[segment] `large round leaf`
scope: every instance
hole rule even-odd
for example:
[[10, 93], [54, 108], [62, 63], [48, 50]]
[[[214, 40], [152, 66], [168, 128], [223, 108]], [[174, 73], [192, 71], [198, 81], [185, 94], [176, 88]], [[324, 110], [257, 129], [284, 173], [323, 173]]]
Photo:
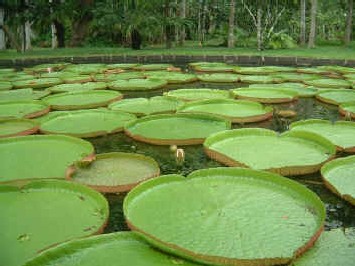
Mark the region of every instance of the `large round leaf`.
[[160, 96], [156, 96], [149, 98], [134, 98], [126, 99], [110, 104], [108, 108], [112, 110], [117, 110], [135, 114], [135, 115], [140, 116], [162, 113], [174, 113], [178, 107], [182, 102], [177, 99], [172, 97]]
[[145, 71], [162, 70], [168, 70], [169, 68], [173, 68], [174, 66], [170, 64], [145, 64], [143, 65], [139, 65], [135, 67], [134, 68], [134, 69], [139, 70]]
[[330, 121], [317, 119], [308, 119], [310, 120], [305, 120], [292, 123], [289, 127], [293, 130], [299, 130], [311, 132], [316, 133], [326, 138], [331, 141], [335, 145], [336, 145], [338, 150], [342, 151], [351, 152], [355, 152], [355, 123], [348, 121], [338, 121], [332, 124]]
[[355, 101], [355, 90], [347, 89], [338, 89], [334, 90], [327, 90], [323, 92], [321, 90], [316, 96], [316, 98], [321, 101], [324, 102], [331, 104], [338, 105], [348, 102]]
[[280, 74], [275, 74], [275, 77], [279, 78], [286, 82], [304, 82], [309, 80], [320, 79], [322, 76], [314, 74], [308, 74], [290, 73], [278, 73]]
[[328, 140], [314, 133], [299, 131], [293, 131], [284, 133], [280, 135], [273, 131], [265, 129], [255, 128], [248, 129], [246, 128], [220, 132], [215, 134], [207, 138], [204, 144], [206, 152], [211, 158], [230, 166], [244, 166], [256, 169], [272, 171], [284, 175], [297, 175], [311, 173], [318, 171], [323, 163], [332, 158], [335, 154], [335, 146]]
[[126, 266], [130, 265], [139, 266], [177, 266], [175, 265], [189, 266], [198, 265], [163, 253], [158, 251], [146, 243], [138, 234], [131, 232], [119, 232], [117, 233], [101, 235], [78, 240], [74, 240], [45, 251], [33, 259], [27, 262], [24, 266], [52, 266], [56, 265], [65, 266], [91, 266], [99, 264], [103, 266]]
[[192, 82], [197, 81], [197, 77], [193, 74], [182, 73], [178, 72], [168, 71], [150, 71], [146, 73], [146, 75], [148, 78], [157, 79], [161, 79], [165, 80], [170, 84], [179, 84]]
[[179, 99], [185, 101], [192, 101], [208, 99], [226, 99], [231, 98], [229, 91], [223, 90], [214, 89], [202, 88], [190, 88], [188, 89], [179, 89], [170, 91], [163, 94], [165, 95]]
[[293, 262], [291, 266], [326, 266], [353, 265], [355, 260], [355, 254], [354, 250], [355, 242], [355, 232], [353, 228], [349, 229], [343, 230], [339, 228], [334, 230], [324, 232], [320, 237], [313, 247], [302, 256]]
[[48, 90], [55, 93], [66, 92], [81, 91], [94, 90], [105, 89], [107, 88], [107, 84], [104, 82], [89, 82], [85, 83], [66, 84], [62, 84], [58, 85], [48, 88]]
[[39, 124], [35, 121], [28, 119], [7, 119], [5, 120], [0, 120], [0, 138], [24, 135], [29, 135], [34, 133], [38, 131], [39, 127]]
[[216, 73], [212, 74], [207, 74], [199, 75], [197, 76], [200, 81], [207, 82], [227, 83], [233, 83], [238, 82], [239, 78], [239, 75], [230, 73]]
[[14, 101], [10, 102], [6, 102], [0, 103], [0, 118], [32, 118], [44, 115], [50, 111], [50, 107], [46, 104], [40, 101]]
[[34, 79], [19, 81], [14, 81], [13, 84], [14, 88], [29, 88], [38, 89], [45, 88], [56, 85], [62, 83], [62, 82], [60, 79], [56, 78], [42, 78], [38, 79]]
[[247, 83], [254, 84], [252, 83], [261, 84], [275, 83], [280, 82], [280, 79], [275, 77], [266, 75], [267, 76], [261, 75], [240, 75], [240, 81], [244, 83]]
[[27, 100], [31, 100], [35, 99], [34, 93], [32, 89], [15, 89], [17, 90], [1, 91], [0, 92], [0, 103], [4, 102], [17, 101]]
[[290, 67], [270, 66], [263, 66], [259, 67], [236, 67], [234, 71], [237, 73], [243, 74], [246, 75], [262, 75], [273, 74], [279, 72], [287, 72], [294, 71], [294, 68]]
[[254, 122], [265, 120], [271, 118], [273, 110], [271, 107], [263, 107], [260, 103], [249, 101], [243, 100], [221, 99], [215, 99], [211, 100], [207, 100], [197, 101], [185, 104], [178, 109], [178, 112], [191, 113], [205, 113], [219, 115], [235, 123]]
[[173, 144], [178, 145], [190, 145], [203, 143], [205, 138], [214, 133], [230, 128], [230, 123], [221, 118], [209, 115], [195, 114], [166, 114], [162, 115], [153, 115], [144, 117], [132, 122], [127, 123], [125, 127], [125, 133], [129, 136], [137, 140], [158, 145], [169, 145]]
[[235, 68], [234, 66], [228, 65], [224, 63], [218, 62], [196, 62], [198, 63], [193, 63], [189, 65], [196, 71], [203, 72], [233, 72]]
[[108, 82], [108, 87], [115, 90], [124, 91], [137, 91], [135, 90], [141, 91], [152, 90], [161, 88], [167, 85], [167, 81], [163, 79], [130, 79], [128, 80], [116, 80], [109, 83]]
[[70, 92], [53, 95], [43, 98], [43, 101], [50, 105], [52, 109], [59, 110], [68, 110], [83, 109], [94, 108], [103, 106], [107, 106], [110, 103], [122, 99], [123, 95], [118, 92], [106, 90], [95, 90], [93, 91], [88, 91]]
[[339, 111], [342, 115], [347, 116], [353, 118], [355, 118], [355, 101], [352, 102], [344, 103], [339, 106]]
[[312, 97], [316, 95], [318, 91], [318, 90], [312, 87], [307, 87], [303, 84], [299, 83], [282, 83], [278, 84], [253, 84], [248, 87], [248, 88], [257, 89], [276, 89], [286, 91], [292, 91], [297, 93], [298, 97]]
[[321, 172], [324, 181], [326, 185], [331, 191], [340, 196], [354, 205], [355, 205], [355, 179], [354, 175], [355, 167], [355, 156], [350, 156], [343, 158], [339, 158], [327, 163], [322, 167]]
[[117, 112], [108, 110], [94, 109], [89, 110], [85, 110], [61, 112], [57, 112], [53, 115], [41, 119], [40, 132], [47, 134], [63, 134], [78, 137], [94, 137], [118, 132], [122, 131], [125, 123], [136, 119], [135, 115], [123, 112]]
[[289, 102], [293, 101], [297, 99], [297, 93], [292, 91], [287, 90], [287, 91], [279, 89], [261, 88], [239, 88], [241, 89], [236, 89], [232, 90], [233, 95], [237, 98], [250, 100], [257, 101], [263, 103], [280, 103]]
[[12, 89], [13, 86], [11, 82], [5, 81], [0, 81], [0, 91], [4, 90], [8, 90]]
[[124, 201], [124, 212], [127, 222], [131, 229], [141, 232], [149, 242], [164, 250], [178, 255], [214, 265], [275, 265], [286, 263], [310, 247], [322, 231], [325, 215], [325, 208], [320, 199], [312, 192], [298, 183], [275, 174], [243, 168], [213, 168], [195, 171], [186, 178], [175, 176], [163, 176], [141, 184], [128, 193]]
[[112, 153], [100, 154], [96, 156], [96, 160], [89, 165], [83, 165], [79, 164], [73, 165], [71, 169], [67, 172], [67, 177], [72, 180], [89, 186], [101, 192], [108, 192], [112, 193], [117, 192], [128, 191], [144, 180], [157, 176], [160, 174], [159, 166], [155, 160], [149, 157], [143, 155], [131, 153], [124, 153], [114, 152]]
[[337, 79], [325, 78], [323, 79], [317, 79], [306, 81], [304, 83], [311, 86], [327, 88], [349, 88], [351, 87], [351, 83], [343, 79]]
[[37, 180], [35, 181], [16, 183], [18, 182], [0, 185], [0, 200], [1, 214], [0, 225], [1, 229], [0, 238], [0, 260], [2, 265], [11, 266], [19, 266], [42, 250], [59, 243], [80, 237], [88, 236], [102, 231], [108, 218], [108, 204], [105, 198], [98, 193], [84, 186], [66, 181], [52, 180]]
[[0, 165], [0, 182], [8, 181], [16, 179], [45, 178], [64, 178], [66, 170], [70, 165], [77, 161], [84, 160], [93, 160], [94, 147], [88, 142], [74, 137], [55, 135], [51, 136], [39, 135], [32, 136], [26, 136], [0, 139], [0, 159], [2, 163]]
[[95, 75], [94, 79], [97, 81], [101, 81], [108, 82], [118, 80], [140, 79], [144, 79], [145, 77], [144, 73], [140, 72], [122, 72], [124, 73], [114, 74], [99, 74]]

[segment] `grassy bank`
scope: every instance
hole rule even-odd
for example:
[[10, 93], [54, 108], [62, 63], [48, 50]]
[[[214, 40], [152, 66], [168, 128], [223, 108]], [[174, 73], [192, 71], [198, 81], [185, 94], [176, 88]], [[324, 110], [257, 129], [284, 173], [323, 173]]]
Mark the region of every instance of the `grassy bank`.
[[350, 46], [346, 47], [342, 46], [319, 46], [313, 49], [302, 48], [284, 49], [257, 51], [255, 48], [236, 48], [230, 49], [222, 47], [200, 47], [196, 45], [187, 47], [178, 47], [170, 49], [167, 49], [159, 47], [145, 47], [141, 50], [133, 50], [129, 48], [96, 47], [70, 48], [57, 49], [43, 48], [35, 48], [31, 51], [27, 51], [26, 53], [18, 53], [14, 50], [10, 50], [0, 51], [0, 59], [14, 59], [37, 58], [62, 57], [98, 56], [102, 55], [106, 56], [123, 55], [236, 55], [279, 56], [284, 57], [288, 56], [299, 57], [322, 58], [337, 59], [355, 59], [355, 41]]

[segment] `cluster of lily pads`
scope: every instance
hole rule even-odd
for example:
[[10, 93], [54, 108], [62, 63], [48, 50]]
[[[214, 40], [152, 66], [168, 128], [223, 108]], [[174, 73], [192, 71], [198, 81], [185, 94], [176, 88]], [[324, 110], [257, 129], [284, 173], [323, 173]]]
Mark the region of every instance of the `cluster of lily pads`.
[[[323, 232], [326, 214], [324, 204], [314, 192], [284, 176], [303, 175], [320, 171], [325, 185], [333, 192], [351, 204], [355, 205], [355, 182], [352, 174], [355, 169], [355, 146], [355, 123], [351, 121], [355, 114], [355, 68], [332, 66], [305, 68], [267, 66], [257, 67], [241, 67], [222, 63], [198, 62], [189, 64], [188, 72], [169, 64], [93, 64], [79, 65], [63, 63], [40, 65], [18, 71], [14, 69], [0, 69], [0, 201], [2, 217], [0, 221], [0, 264], [11, 266], [78, 265], [263, 265], [323, 265], [323, 261], [334, 261], [335, 265], [351, 265], [354, 260], [355, 235], [351, 228], [345, 234], [339, 230]], [[207, 156], [227, 167], [195, 170], [186, 177], [178, 174], [160, 175], [160, 168], [155, 159], [142, 154], [119, 152], [97, 154], [89, 138], [122, 132], [134, 140], [155, 145], [202, 145]], [[238, 128], [239, 125], [267, 120], [275, 116], [298, 115], [291, 110], [280, 110], [276, 104], [294, 102], [303, 97], [314, 97], [320, 101], [339, 106], [339, 112], [347, 121], [332, 122], [318, 119], [311, 119], [294, 122], [287, 131], [282, 133], [260, 128]], [[123, 207], [126, 222], [132, 231], [92, 236], [103, 232], [109, 216], [108, 202], [101, 193], [127, 192]], [[205, 88], [199, 85], [206, 83], [228, 83], [240, 87], [228, 90]], [[146, 98], [141, 97], [131, 98], [131, 92], [144, 92], [162, 90], [162, 95]], [[343, 256], [328, 255], [329, 250], [342, 252]], [[183, 87], [188, 83], [196, 84], [195, 88]], [[180, 83], [178, 90], [170, 88]], [[345, 154], [350, 156], [335, 159]]]

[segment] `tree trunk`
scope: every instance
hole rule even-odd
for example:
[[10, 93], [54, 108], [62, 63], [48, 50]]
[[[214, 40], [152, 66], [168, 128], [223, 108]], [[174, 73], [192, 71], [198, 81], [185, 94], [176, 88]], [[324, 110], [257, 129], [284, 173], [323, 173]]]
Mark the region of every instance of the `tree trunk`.
[[263, 44], [262, 35], [262, 27], [261, 23], [262, 15], [262, 9], [260, 3], [258, 4], [257, 15], [257, 40], [258, 50], [261, 51], [262, 49]]
[[306, 44], [306, 0], [301, 0], [300, 7], [300, 45], [303, 46]]
[[235, 0], [231, 0], [230, 3], [230, 7], [228, 32], [228, 48], [234, 48], [235, 44], [234, 27], [235, 29]]
[[[179, 38], [179, 46], [183, 46], [185, 41], [186, 37], [185, 25], [181, 25], [181, 28]], [[183, 21], [186, 17], [186, 0], [182, 0], [181, 2], [180, 9], [180, 17]]]
[[353, 7], [353, 0], [348, 0], [348, 9], [346, 22], [345, 39], [344, 38], [345, 45], [349, 45], [351, 41], [352, 37], [352, 25]]
[[[168, 49], [172, 48], [172, 42], [174, 30], [172, 25], [167, 20], [165, 27], [165, 34], [166, 48]], [[170, 9], [169, 0], [165, 0], [164, 13], [164, 15], [166, 19], [170, 17]]]
[[70, 46], [73, 47], [82, 45], [87, 34], [89, 29], [89, 25], [93, 17], [91, 11], [89, 10], [92, 5], [93, 5], [94, 1], [92, 0], [80, 0], [80, 2], [78, 8], [80, 11], [81, 9], [83, 13], [81, 17], [73, 21], [72, 28], [72, 33], [73, 31], [72, 37], [70, 42]]
[[54, 24], [55, 28], [57, 42], [58, 48], [64, 48], [65, 46], [65, 29], [64, 25], [60, 22], [56, 20], [55, 20], [53, 24]]
[[58, 47], [58, 43], [57, 36], [56, 28], [54, 23], [52, 23], [51, 26], [51, 48], [54, 49]]
[[32, 33], [31, 26], [32, 22], [31, 24], [29, 21], [26, 21], [25, 24], [25, 50], [27, 51], [32, 49], [31, 38]]
[[308, 48], [313, 48], [315, 47], [316, 29], [316, 25], [317, 7], [317, 0], [311, 0], [311, 21], [309, 37], [308, 42]]
[[19, 42], [16, 37], [5, 24], [2, 28], [4, 32], [8, 37], [13, 48], [14, 47], [17, 51], [17, 52], [21, 52], [21, 44], [20, 46]]
[[4, 21], [4, 9], [0, 7], [0, 50], [5, 50], [6, 48], [6, 44], [5, 33], [3, 29]]

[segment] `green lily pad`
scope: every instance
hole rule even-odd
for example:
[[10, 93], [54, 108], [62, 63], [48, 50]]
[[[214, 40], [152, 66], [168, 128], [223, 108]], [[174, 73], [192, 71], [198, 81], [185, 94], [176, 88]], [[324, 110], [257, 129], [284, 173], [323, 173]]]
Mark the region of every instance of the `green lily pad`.
[[191, 88], [187, 89], [180, 89], [174, 90], [164, 93], [164, 95], [171, 97], [172, 97], [185, 101], [191, 101], [209, 99], [226, 99], [231, 98], [229, 91], [223, 90], [214, 89], [202, 88]]
[[146, 71], [161, 70], [166, 70], [170, 68], [173, 68], [174, 66], [170, 64], [146, 64], [142, 65], [139, 65], [133, 68], [136, 70]]
[[109, 82], [119, 80], [139, 79], [143, 79], [146, 77], [144, 73], [142, 72], [122, 72], [124, 73], [114, 74], [99, 74], [95, 75], [94, 80], [97, 81]]
[[107, 88], [107, 84], [104, 82], [89, 82], [85, 83], [81, 83], [67, 84], [62, 84], [58, 85], [48, 88], [48, 90], [55, 93], [66, 92], [80, 91], [95, 90], [100, 90], [105, 89]]
[[2, 229], [0, 243], [1, 252], [0, 257], [1, 265], [12, 266], [19, 266], [24, 264], [28, 260], [44, 249], [59, 243], [73, 239], [87, 236], [102, 232], [108, 218], [108, 204], [105, 198], [99, 193], [79, 184], [65, 181], [55, 180], [34, 180], [27, 182], [14, 182], [0, 185], [0, 202], [2, 217], [0, 221], [0, 225]]
[[323, 163], [335, 156], [335, 146], [328, 140], [317, 134], [300, 131], [294, 131], [286, 132], [280, 135], [273, 131], [259, 128], [246, 128], [220, 132], [210, 136], [206, 140], [204, 144], [206, 153], [213, 159], [230, 166], [243, 166], [255, 169], [266, 170], [284, 175], [299, 175], [317, 172]]
[[212, 62], [201, 62], [203, 63], [192, 65], [191, 64], [192, 68], [196, 71], [203, 72], [233, 72], [235, 68], [235, 66], [228, 65], [224, 63]]
[[58, 71], [63, 69], [69, 64], [65, 63], [50, 63], [46, 64], [42, 64], [38, 65], [28, 68], [24, 68], [24, 71], [28, 73], [41, 73]]
[[28, 135], [33, 134], [38, 131], [39, 127], [38, 123], [32, 120], [26, 119], [10, 119], [6, 120], [0, 120], [0, 138], [17, 136], [24, 135]]
[[72, 65], [68, 66], [65, 70], [66, 72], [70, 72], [81, 75], [87, 75], [104, 72], [105, 69], [106, 71], [106, 65], [102, 64], [78, 64], [76, 65]]
[[70, 84], [83, 83], [90, 82], [92, 81], [92, 77], [89, 75], [79, 75], [71, 74], [67, 73], [67, 74], [61, 76], [61, 80], [65, 83]]
[[162, 79], [166, 80], [169, 84], [177, 84], [188, 83], [192, 82], [197, 81], [197, 76], [193, 74], [184, 73], [169, 71], [150, 71], [146, 73], [146, 75], [147, 77], [153, 79]]
[[36, 101], [35, 100], [31, 101], [22, 101], [4, 102], [0, 103], [0, 117], [1, 119], [6, 118], [33, 118], [44, 115], [50, 111], [50, 107], [46, 104], [40, 101]]
[[291, 124], [290, 127], [293, 130], [299, 130], [311, 132], [318, 134], [322, 136], [332, 142], [336, 146], [339, 151], [351, 152], [355, 153], [355, 123], [348, 121], [338, 121], [332, 124], [329, 120], [312, 119], [307, 120], [298, 121]]
[[292, 263], [292, 266], [329, 266], [348, 265], [352, 265], [355, 260], [355, 254], [354, 250], [355, 242], [354, 238], [355, 234], [354, 229], [346, 229], [345, 232], [340, 228], [329, 231], [324, 232], [319, 238], [313, 247], [303, 255]]
[[108, 70], [109, 69], [119, 69], [128, 70], [133, 69], [133, 68], [138, 66], [140, 64], [134, 63], [119, 63], [115, 64], [109, 64], [106, 66]]
[[141, 184], [128, 193], [124, 201], [124, 214], [130, 228], [141, 233], [152, 244], [168, 252], [200, 262], [216, 265], [274, 265], [285, 264], [311, 246], [318, 237], [322, 231], [325, 217], [325, 207], [316, 194], [296, 182], [272, 173], [240, 168], [213, 168], [195, 171], [186, 178], [177, 176], [164, 176], [153, 179]]
[[321, 75], [313, 74], [309, 74], [291, 73], [277, 73], [279, 74], [275, 74], [275, 77], [282, 79], [285, 82], [303, 82], [318, 79], [322, 78], [322, 76]]
[[58, 112], [54, 115], [50, 115], [46, 120], [46, 116], [41, 120], [40, 131], [46, 134], [63, 134], [78, 137], [93, 137], [110, 134], [122, 131], [125, 123], [136, 119], [135, 115], [122, 112], [118, 112], [107, 110], [92, 109], [88, 110], [82, 110], [74, 111]]
[[321, 101], [327, 103], [335, 105], [339, 105], [344, 103], [349, 102], [355, 101], [355, 90], [347, 89], [337, 89], [335, 90], [327, 90], [323, 92], [321, 90], [316, 96], [316, 98]]
[[136, 98], [124, 99], [120, 101], [111, 104], [107, 107], [112, 110], [117, 110], [125, 112], [132, 113], [138, 116], [142, 116], [146, 115], [164, 113], [174, 113], [178, 107], [182, 102], [176, 98], [164, 96], [156, 96], [149, 98]]
[[237, 98], [239, 99], [243, 99], [255, 101], [263, 103], [280, 103], [291, 102], [297, 99], [297, 93], [293, 91], [289, 90], [276, 89], [264, 88], [238, 88], [240, 89], [236, 89], [232, 90], [232, 94]]
[[52, 109], [57, 110], [68, 110], [85, 109], [101, 107], [106, 106], [111, 103], [118, 100], [122, 99], [123, 95], [119, 92], [106, 90], [93, 90], [91, 91], [83, 91], [62, 93], [45, 97], [43, 100], [46, 103], [51, 106]]
[[146, 243], [138, 234], [131, 232], [116, 232], [118, 233], [107, 234], [71, 241], [45, 251], [33, 259], [27, 262], [24, 266], [48, 266], [52, 265], [71, 266], [88, 266], [99, 261], [100, 265], [111, 266], [125, 266], [129, 265], [140, 266], [174, 266], [178, 265], [187, 266], [198, 266], [192, 262], [189, 262], [182, 259], [165, 254], [158, 251]]
[[249, 88], [254, 89], [277, 89], [287, 91], [292, 91], [297, 93], [298, 97], [311, 97], [315, 96], [318, 92], [318, 90], [312, 87], [307, 87], [300, 83], [283, 83], [279, 84], [255, 84], [249, 85], [248, 89]]
[[328, 74], [329, 72], [329, 70], [322, 69], [311, 67], [306, 67], [302, 68], [298, 68], [297, 67], [296, 72], [306, 74], [314, 74], [321, 75]]
[[211, 100], [204, 100], [187, 103], [182, 106], [178, 108], [178, 112], [189, 113], [204, 113], [218, 115], [223, 117], [229, 120], [233, 123], [255, 122], [262, 121], [268, 119], [272, 117], [273, 109], [272, 107], [264, 107], [260, 103], [249, 101], [244, 100], [222, 99], [213, 99]]
[[355, 100], [354, 102], [350, 102], [344, 103], [339, 106], [339, 111], [342, 115], [346, 116], [350, 116], [351, 118], [355, 118]]
[[118, 80], [108, 83], [108, 87], [111, 89], [122, 91], [129, 91], [142, 90], [140, 91], [152, 90], [161, 88], [167, 85], [167, 81], [162, 79], [131, 79], [127, 80]]
[[15, 72], [17, 70], [14, 68], [0, 68], [0, 73], [1, 75], [5, 74], [9, 74], [10, 72], [10, 74]]
[[0, 92], [0, 101], [1, 103], [5, 102], [16, 101], [29, 100], [33, 100], [34, 97], [32, 89], [15, 89], [17, 90], [1, 91]]
[[344, 158], [339, 158], [331, 161], [324, 165], [321, 169], [321, 173], [326, 186], [333, 192], [338, 195], [342, 198], [348, 201], [355, 206], [355, 179], [354, 175], [355, 167], [355, 156], [349, 156]]
[[113, 153], [100, 154], [96, 156], [96, 160], [88, 165], [82, 165], [78, 164], [73, 166], [69, 172], [68, 170], [67, 178], [73, 181], [87, 185], [98, 191], [112, 193], [128, 191], [143, 181], [160, 175], [160, 171], [159, 166], [153, 158], [138, 154], [130, 153], [113, 152]]
[[127, 123], [125, 127], [125, 133], [129, 136], [136, 140], [158, 145], [188, 145], [201, 144], [207, 136], [222, 130], [229, 129], [231, 126], [229, 122], [221, 118], [209, 115], [195, 114], [164, 114], [160, 115], [153, 115], [144, 117], [132, 122]]
[[33, 135], [31, 136], [25, 136], [0, 139], [0, 158], [2, 162], [0, 166], [0, 182], [5, 182], [17, 179], [46, 178], [65, 178], [66, 169], [76, 161], [89, 160], [93, 160], [94, 148], [89, 142], [77, 138], [61, 135]]
[[212, 74], [208, 74], [198, 75], [197, 77], [200, 81], [207, 82], [227, 83], [239, 82], [239, 75], [230, 73], [214, 73]]
[[11, 82], [3, 81], [1, 81], [0, 84], [0, 91], [4, 90], [8, 90], [12, 89], [13, 86]]
[[241, 82], [244, 83], [249, 83], [254, 84], [252, 83], [260, 84], [277, 83], [281, 81], [280, 79], [272, 76], [264, 75], [240, 75], [239, 77]]
[[279, 72], [287, 72], [294, 71], [294, 68], [290, 67], [270, 66], [262, 66], [260, 67], [236, 67], [234, 71], [237, 73], [245, 75], [262, 75], [273, 74]]
[[324, 79], [317, 79], [306, 81], [304, 81], [304, 83], [311, 86], [327, 88], [349, 88], [351, 87], [351, 83], [349, 81], [342, 79], [326, 78], [322, 78]]
[[338, 66], [334, 66], [335, 65], [331, 66], [321, 66], [317, 67], [317, 68], [322, 70], [338, 72], [343, 74], [350, 73], [355, 73], [355, 72], [354, 68], [350, 67]]
[[23, 81], [36, 79], [36, 76], [28, 74], [24, 72], [16, 72], [16, 75], [11, 77], [10, 81], [12, 82]]
[[23, 88], [27, 88], [40, 89], [49, 87], [57, 85], [62, 83], [62, 81], [58, 78], [40, 78], [38, 79], [32, 79], [28, 80], [14, 81], [13, 83], [13, 87], [17, 89]]

